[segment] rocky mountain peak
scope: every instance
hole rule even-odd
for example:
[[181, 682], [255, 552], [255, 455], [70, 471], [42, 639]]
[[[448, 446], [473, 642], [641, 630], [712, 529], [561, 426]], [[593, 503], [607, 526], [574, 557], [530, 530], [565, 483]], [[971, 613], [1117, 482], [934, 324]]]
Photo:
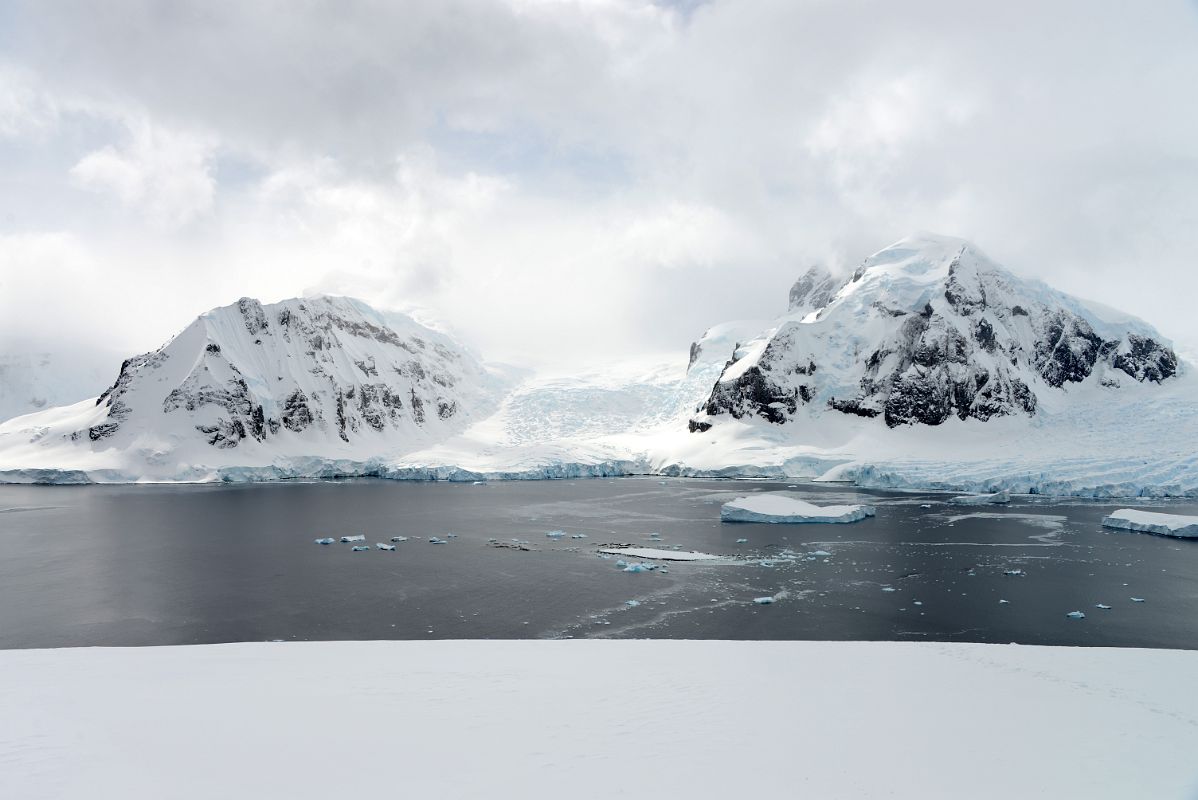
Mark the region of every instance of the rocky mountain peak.
[[810, 269], [791, 289], [791, 312], [735, 351], [691, 428], [706, 430], [722, 416], [760, 418], [782, 424], [801, 414], [839, 413], [883, 418], [888, 425], [941, 423], [953, 417], [982, 420], [1014, 414], [1035, 415], [1042, 393], [1091, 382], [1111, 389], [1121, 385], [1118, 375], [1137, 383], [1159, 383], [1176, 374], [1180, 364], [1167, 342], [1146, 323], [1051, 289], [1040, 282], [1017, 277], [965, 240], [924, 233], [905, 238], [867, 258], [848, 281], [829, 291], [825, 273]]

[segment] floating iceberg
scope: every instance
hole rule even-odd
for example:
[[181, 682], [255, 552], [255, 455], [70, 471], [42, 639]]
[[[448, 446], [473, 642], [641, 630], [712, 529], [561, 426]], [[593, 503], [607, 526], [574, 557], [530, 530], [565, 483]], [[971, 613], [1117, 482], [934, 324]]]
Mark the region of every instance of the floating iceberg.
[[748, 543], [748, 539], [746, 538], [738, 538], [735, 543], [738, 544], [743, 544]]
[[435, 536], [428, 538], [429, 543], [436, 544], [446, 544], [448, 539], [443, 539]]
[[875, 508], [865, 505], [845, 505], [819, 506], [778, 493], [766, 493], [736, 499], [724, 504], [721, 510], [721, 521], [728, 522], [800, 523], [848, 523], [858, 521], [875, 515]]
[[1145, 598], [1132, 597], [1129, 599], [1133, 602], [1137, 603], [1141, 603], [1145, 602]]
[[1073, 619], [1084, 619], [1086, 615], [1083, 612], [1075, 610], [1066, 614], [1067, 617]]
[[366, 539], [365, 535], [355, 535], [353, 536], [344, 536], [340, 537], [340, 542], [344, 543], [361, 542], [365, 541]]
[[1187, 516], [1156, 512], [1150, 512], [1131, 509], [1120, 509], [1102, 519], [1102, 525], [1109, 528], [1145, 532], [1180, 538], [1198, 538], [1198, 516]]
[[560, 539], [566, 535], [565, 531], [558, 530], [554, 530], [546, 533], [546, 537], [553, 539]]
[[653, 570], [658, 569], [658, 565], [647, 563], [638, 563], [627, 564], [622, 571], [635, 574], [652, 571]]
[[380, 550], [387, 551], [395, 551], [397, 547], [393, 544], [386, 544], [381, 542], [376, 544], [376, 548]]
[[1095, 607], [1102, 610], [1110, 610], [1112, 607], [1106, 604], [1098, 603]]
[[393, 536], [390, 540], [391, 542], [396, 543], [406, 541], [409, 539], [405, 536]]
[[324, 538], [319, 538], [314, 540], [316, 544], [325, 545], [330, 545], [334, 543], [335, 539], [331, 537], [326, 537]]
[[775, 603], [775, 597], [771, 596], [760, 597], [754, 598], [753, 602], [760, 605], [771, 604]]
[[1001, 491], [993, 494], [963, 495], [951, 498], [948, 502], [957, 505], [999, 505], [1009, 503], [1011, 499], [1008, 491]]
[[369, 547], [362, 545], [356, 545], [351, 548], [351, 550], [356, 552], [363, 551], [368, 551]]

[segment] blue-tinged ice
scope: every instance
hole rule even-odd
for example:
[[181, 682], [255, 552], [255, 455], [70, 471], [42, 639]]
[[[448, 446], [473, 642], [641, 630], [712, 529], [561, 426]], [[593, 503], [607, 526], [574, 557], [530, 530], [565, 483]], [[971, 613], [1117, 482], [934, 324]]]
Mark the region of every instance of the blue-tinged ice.
[[318, 544], [325, 545], [329, 545], [335, 543], [335, 539], [331, 537], [326, 537], [324, 538], [320, 538], [313, 540]]

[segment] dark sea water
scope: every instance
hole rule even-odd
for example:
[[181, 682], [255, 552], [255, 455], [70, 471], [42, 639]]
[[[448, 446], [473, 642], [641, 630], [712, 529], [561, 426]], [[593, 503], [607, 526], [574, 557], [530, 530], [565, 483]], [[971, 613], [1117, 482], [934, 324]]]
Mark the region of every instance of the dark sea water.
[[[629, 478], [468, 484], [355, 481], [208, 486], [0, 487], [0, 648], [205, 643], [270, 640], [612, 637], [960, 641], [1198, 649], [1198, 542], [1107, 530], [1099, 522], [1111, 509], [1133, 504], [1023, 500], [996, 507], [952, 507], [944, 495], [865, 492], [850, 487], [786, 482]], [[877, 506], [878, 517], [850, 525], [727, 524], [719, 521], [720, 503], [746, 493], [781, 490], [818, 503], [867, 502]], [[628, 574], [596, 551], [605, 542], [689, 549], [737, 557], [733, 564], [669, 563], [666, 571]], [[315, 537], [365, 533], [370, 552], [352, 552], [349, 544], [316, 545]], [[396, 534], [411, 537], [390, 553], [373, 548]], [[491, 540], [526, 540], [530, 551], [495, 547]], [[1157, 505], [1160, 510], [1198, 515], [1198, 505]], [[555, 528], [568, 534], [558, 541], [544, 535]], [[763, 595], [778, 598], [767, 606], [752, 602]], [[1075, 609], [1087, 614], [1083, 621], [1065, 617]], [[427, 541], [453, 533], [444, 545]]]

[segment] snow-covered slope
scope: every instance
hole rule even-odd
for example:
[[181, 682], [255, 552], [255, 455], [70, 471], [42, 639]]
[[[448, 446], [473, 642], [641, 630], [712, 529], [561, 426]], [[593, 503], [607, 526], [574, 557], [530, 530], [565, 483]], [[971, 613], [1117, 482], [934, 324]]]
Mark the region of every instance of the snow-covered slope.
[[70, 468], [147, 478], [202, 477], [221, 467], [278, 467], [293, 459], [344, 459], [362, 463], [421, 447], [456, 434], [474, 420], [492, 412], [503, 391], [503, 382], [454, 341], [399, 314], [381, 314], [358, 300], [323, 296], [263, 305], [250, 297], [203, 314], [160, 349], [124, 361], [114, 382], [95, 399], [17, 418], [0, 426], [0, 468]]
[[938, 425], [951, 418], [987, 420], [997, 416], [1034, 415], [1041, 405], [1075, 385], [1099, 384], [1114, 396], [1129, 384], [1159, 384], [1175, 376], [1181, 365], [1168, 343], [1148, 323], [1058, 292], [1039, 282], [1016, 277], [964, 240], [923, 234], [903, 240], [869, 257], [851, 277], [839, 283], [816, 268], [804, 275], [791, 290], [790, 311], [737, 349], [691, 427], [704, 431], [723, 418], [755, 415], [775, 423], [816, 419], [826, 412], [882, 418], [891, 427], [907, 424]]

